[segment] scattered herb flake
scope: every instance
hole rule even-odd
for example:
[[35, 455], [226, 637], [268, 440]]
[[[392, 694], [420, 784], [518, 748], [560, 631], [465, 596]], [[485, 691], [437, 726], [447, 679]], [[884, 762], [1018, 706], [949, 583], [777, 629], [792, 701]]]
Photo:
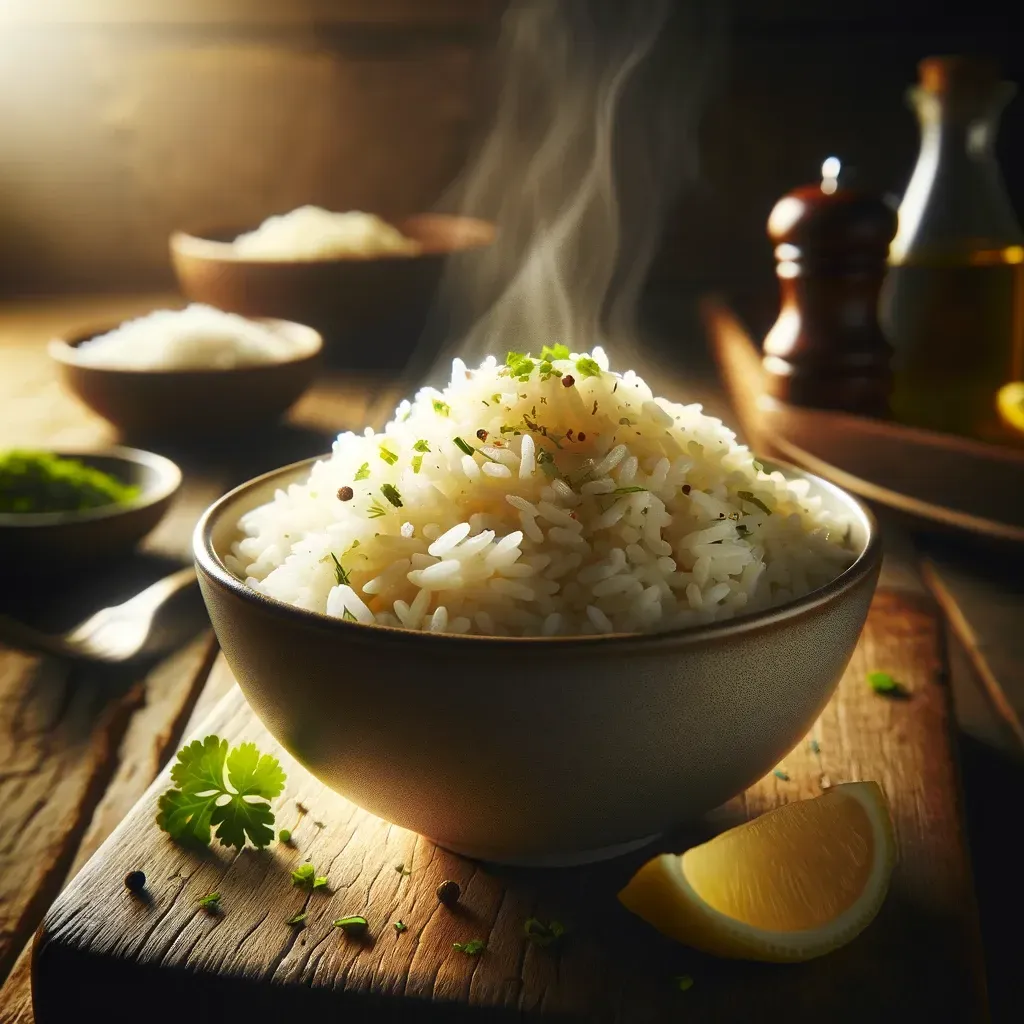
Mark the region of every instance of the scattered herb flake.
[[210, 846], [212, 828], [222, 845], [241, 848], [247, 839], [258, 848], [265, 848], [274, 838], [274, 815], [268, 801], [280, 795], [287, 777], [275, 757], [260, 754], [254, 743], [243, 743], [229, 750], [228, 742], [211, 734], [202, 740], [195, 740], [179, 751], [170, 775], [175, 787], [161, 795], [158, 806], [157, 825], [175, 840], [202, 846]]
[[896, 680], [888, 672], [874, 671], [867, 674], [867, 682], [876, 693], [881, 695], [894, 698], [907, 696], [907, 692], [903, 685]]
[[358, 621], [354, 614], [353, 614], [347, 607], [343, 609], [343, 613], [342, 617], [343, 621], [350, 621], [354, 622]]
[[811, 738], [809, 742], [808, 746], [811, 753], [816, 755], [821, 753], [821, 749], [820, 744], [815, 738]]
[[566, 928], [560, 921], [553, 920], [546, 924], [535, 918], [529, 918], [524, 925], [524, 933], [527, 939], [539, 946], [546, 947], [552, 945], [565, 934]]
[[357, 471], [354, 477], [356, 481], [367, 479], [370, 475], [370, 468], [368, 462], [364, 462]]
[[756, 497], [749, 491], [741, 490], [737, 492], [737, 497], [742, 500], [754, 505], [766, 514], [771, 515], [772, 511], [766, 504]]
[[474, 449], [460, 437], [457, 436], [453, 438], [453, 443], [465, 454], [471, 456], [474, 454]]
[[342, 930], [348, 935], [363, 935], [367, 931], [368, 925], [367, 919], [360, 915], [351, 915], [337, 919], [333, 922], [333, 926]]
[[501, 393], [494, 393], [491, 397], [493, 402], [496, 404], [500, 404], [501, 398]]
[[584, 378], [601, 376], [601, 368], [595, 360], [589, 357], [581, 357], [576, 361], [575, 366], [578, 373]]
[[397, 463], [398, 459], [398, 455], [391, 451], [383, 445], [379, 445], [379, 454], [381, 459], [389, 465], [393, 465]]
[[337, 557], [331, 551], [330, 556], [334, 564], [334, 570], [337, 585], [350, 585], [350, 580], [348, 574], [341, 564]]
[[412, 458], [412, 467], [414, 474], [418, 474], [421, 470], [423, 459], [423, 455], [417, 455]]
[[694, 978], [687, 974], [675, 976], [674, 980], [675, 984], [679, 991], [687, 991], [693, 987], [694, 983]]
[[222, 909], [220, 904], [221, 896], [219, 892], [215, 891], [198, 898], [198, 905], [203, 909], [214, 914]]
[[620, 495], [641, 492], [645, 492], [649, 489], [641, 486], [625, 486], [614, 489], [611, 493], [616, 495]]
[[381, 517], [387, 514], [387, 511], [375, 498], [371, 503], [368, 509], [368, 518], [373, 519]]
[[540, 356], [541, 360], [552, 361], [558, 359], [569, 359], [571, 354], [567, 346], [559, 343], [552, 346], [543, 345]]
[[592, 415], [596, 415], [598, 408], [598, 402], [595, 398], [593, 405], [592, 411]]
[[293, 886], [311, 891], [327, 886], [328, 880], [326, 876], [317, 876], [314, 867], [311, 863], [304, 863], [291, 873], [291, 879]]
[[403, 877], [407, 877], [411, 875], [411, 870], [403, 863], [395, 866], [395, 870], [399, 875]]
[[307, 917], [307, 911], [300, 911], [289, 918], [284, 922], [288, 925], [299, 925], [304, 923]]
[[394, 922], [393, 926], [396, 932], [400, 934], [407, 931], [408, 927], [402, 920], [398, 920]]
[[788, 773], [782, 769], [777, 768], [773, 770], [773, 775], [783, 781], [790, 781], [790, 777]]
[[477, 939], [472, 939], [463, 943], [457, 942], [453, 943], [453, 949], [470, 956], [477, 956], [487, 948], [486, 944], [483, 940]]
[[381, 493], [394, 507], [399, 508], [403, 506], [403, 504], [400, 493], [397, 488], [390, 484], [384, 484], [381, 488]]
[[413, 446], [413, 450], [420, 453], [429, 453], [431, 449], [428, 442], [424, 439], [418, 439]]

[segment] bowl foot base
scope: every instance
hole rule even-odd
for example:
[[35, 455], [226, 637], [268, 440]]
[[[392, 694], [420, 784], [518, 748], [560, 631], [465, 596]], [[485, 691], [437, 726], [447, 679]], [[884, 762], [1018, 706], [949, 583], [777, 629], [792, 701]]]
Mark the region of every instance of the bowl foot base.
[[464, 847], [432, 839], [434, 844], [462, 857], [505, 866], [532, 868], [557, 868], [582, 866], [616, 858], [635, 851], [651, 843], [658, 838], [660, 834], [654, 834], [635, 840], [593, 849], [547, 855], [507, 857], [495, 854], [491, 851]]

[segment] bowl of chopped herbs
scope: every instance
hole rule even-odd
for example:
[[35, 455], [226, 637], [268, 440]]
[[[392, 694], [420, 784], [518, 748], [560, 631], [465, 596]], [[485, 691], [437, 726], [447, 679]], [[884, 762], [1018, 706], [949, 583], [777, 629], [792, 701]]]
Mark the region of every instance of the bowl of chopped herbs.
[[64, 571], [115, 559], [128, 553], [162, 519], [181, 483], [181, 472], [173, 462], [159, 455], [135, 449], [116, 447], [95, 452], [27, 449], [0, 450], [0, 558], [7, 569], [36, 572]]

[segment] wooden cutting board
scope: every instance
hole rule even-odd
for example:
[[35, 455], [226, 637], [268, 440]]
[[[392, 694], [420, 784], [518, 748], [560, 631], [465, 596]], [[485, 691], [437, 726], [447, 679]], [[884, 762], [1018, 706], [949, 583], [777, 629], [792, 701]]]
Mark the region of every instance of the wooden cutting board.
[[[902, 589], [878, 593], [863, 636], [835, 697], [805, 741], [773, 773], [702, 823], [630, 858], [583, 869], [534, 872], [496, 868], [464, 860], [365, 812], [323, 787], [280, 749], [257, 721], [236, 687], [226, 695], [197, 735], [216, 733], [234, 742], [247, 738], [280, 757], [288, 774], [287, 788], [276, 804], [278, 824], [293, 829], [293, 844], [196, 855], [177, 846], [153, 825], [157, 795], [169, 785], [165, 772], [51, 908], [36, 940], [33, 968], [34, 1005], [38, 1024], [53, 1024], [71, 1019], [163, 1022], [310, 1020], [320, 1010], [357, 1019], [416, 1021], [520, 1019], [623, 1022], [772, 1019], [847, 1021], [914, 1019], [963, 1022], [986, 1019], [983, 973], [964, 836], [937, 615], [925, 597]], [[619, 907], [614, 894], [645, 858], [662, 849], [677, 850], [788, 800], [818, 795], [831, 784], [859, 779], [879, 780], [891, 802], [902, 858], [880, 918], [855, 942], [828, 957], [802, 965], [776, 966], [712, 960], [665, 940]], [[532, 916], [565, 922], [570, 931], [557, 945], [542, 949], [524, 938], [524, 922]], [[307, 858], [329, 879], [329, 890], [306, 894], [290, 885], [290, 872]], [[907, 700], [881, 698], [866, 685], [865, 673], [888, 670], [911, 691]], [[347, 914], [364, 914], [371, 926], [365, 942], [346, 937], [331, 922]], [[446, 878], [459, 882], [464, 896], [454, 911], [438, 904], [434, 889]], [[149, 880], [144, 900], [131, 895], [122, 884], [126, 871], [142, 869]], [[209, 915], [196, 901], [214, 889], [222, 894], [223, 913]], [[475, 938], [488, 944], [478, 957], [454, 950], [452, 944]], [[302, 928], [285, 922], [301, 909], [309, 914]], [[694, 986], [682, 992], [675, 978], [692, 975]]]

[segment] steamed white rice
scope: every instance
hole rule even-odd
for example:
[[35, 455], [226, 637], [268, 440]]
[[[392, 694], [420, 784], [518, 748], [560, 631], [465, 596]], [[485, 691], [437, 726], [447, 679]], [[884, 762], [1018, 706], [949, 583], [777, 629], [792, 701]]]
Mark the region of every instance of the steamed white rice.
[[262, 324], [201, 304], [192, 304], [181, 310], [158, 310], [122, 324], [113, 330], [78, 345], [75, 350], [77, 361], [111, 369], [146, 370], [188, 370], [227, 369], [285, 361], [295, 356], [294, 344], [281, 334]]
[[732, 432], [694, 406], [658, 399], [634, 372], [612, 373], [602, 350], [574, 355], [558, 345], [541, 359], [510, 355], [504, 366], [491, 357], [474, 371], [455, 359], [450, 384], [442, 391], [427, 388], [399, 406], [383, 433], [341, 434], [329, 457], [316, 463], [307, 481], [277, 492], [273, 501], [243, 516], [230, 564], [233, 572], [261, 593], [299, 607], [365, 623], [449, 633], [528, 636], [653, 631], [717, 621], [789, 601], [830, 581], [853, 560], [843, 541], [848, 525], [831, 517], [805, 482], [763, 472]]
[[233, 243], [234, 252], [248, 259], [304, 260], [346, 256], [371, 257], [383, 255], [415, 255], [421, 251], [422, 245], [376, 215], [359, 211], [333, 212], [307, 204], [286, 214], [271, 216], [253, 231], [238, 236]]

